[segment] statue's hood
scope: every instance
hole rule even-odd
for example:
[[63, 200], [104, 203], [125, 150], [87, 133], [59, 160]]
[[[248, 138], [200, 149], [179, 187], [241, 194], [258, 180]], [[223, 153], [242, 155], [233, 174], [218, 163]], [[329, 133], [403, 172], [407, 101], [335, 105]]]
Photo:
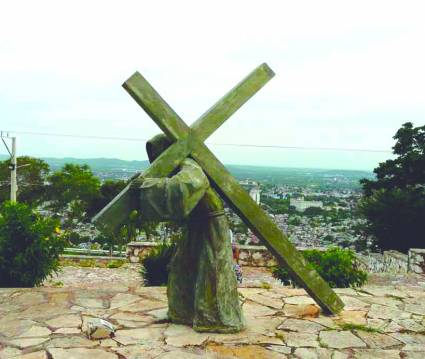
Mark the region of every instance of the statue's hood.
[[172, 144], [172, 141], [168, 139], [168, 137], [164, 134], [160, 134], [155, 136], [146, 143], [146, 149], [148, 156], [149, 160], [151, 163], [164, 151]]

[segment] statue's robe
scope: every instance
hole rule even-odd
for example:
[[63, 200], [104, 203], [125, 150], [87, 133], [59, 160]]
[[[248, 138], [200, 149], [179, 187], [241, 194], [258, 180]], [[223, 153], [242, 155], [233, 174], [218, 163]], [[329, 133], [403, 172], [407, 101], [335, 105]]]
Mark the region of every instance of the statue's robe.
[[236, 278], [233, 267], [230, 233], [227, 220], [225, 216], [222, 200], [210, 186], [207, 178], [200, 166], [192, 159], [185, 159], [176, 174], [168, 178], [144, 178], [140, 187], [140, 207], [143, 218], [153, 221], [177, 221], [182, 223], [182, 236], [177, 242], [176, 252], [171, 260], [167, 292], [169, 305], [169, 317], [173, 323], [192, 325], [196, 331], [229, 333], [239, 331], [244, 327], [241, 307], [239, 302]]

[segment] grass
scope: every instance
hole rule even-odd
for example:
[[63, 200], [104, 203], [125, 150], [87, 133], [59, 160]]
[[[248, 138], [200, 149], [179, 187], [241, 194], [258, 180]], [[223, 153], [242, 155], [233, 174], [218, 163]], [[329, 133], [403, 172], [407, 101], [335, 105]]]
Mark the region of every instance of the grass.
[[119, 268], [124, 265], [124, 263], [127, 261], [123, 260], [113, 260], [109, 262], [108, 262], [106, 266], [106, 267], [111, 269], [115, 268]]
[[83, 259], [85, 260], [80, 260], [78, 264], [79, 264], [80, 267], [96, 267], [96, 261], [92, 259]]
[[80, 261], [70, 259], [62, 258], [60, 261], [60, 266], [63, 267], [69, 266], [74, 267], [92, 268], [96, 267], [101, 268], [108, 268], [112, 269], [115, 268], [119, 268], [124, 265], [127, 261], [124, 259], [119, 259], [111, 260], [107, 262], [102, 261], [98, 261], [95, 259], [84, 259], [78, 260]]
[[52, 286], [57, 287], [63, 287], [64, 283], [61, 281], [56, 281], [52, 283]]
[[341, 329], [346, 330], [358, 330], [373, 333], [382, 333], [382, 331], [378, 329], [366, 326], [367, 325], [363, 325], [348, 323], [342, 323], [338, 325], [340, 325]]
[[269, 283], [263, 281], [262, 283], [261, 281], [261, 288], [264, 289], [270, 290], [272, 287]]
[[275, 337], [283, 341], [284, 342], [286, 341], [284, 340], [285, 338], [284, 334], [280, 331], [276, 331], [275, 333]]
[[49, 282], [48, 283], [53, 287], [59, 288], [64, 286], [64, 283], [61, 281], [54, 281], [51, 279], [47, 281]]

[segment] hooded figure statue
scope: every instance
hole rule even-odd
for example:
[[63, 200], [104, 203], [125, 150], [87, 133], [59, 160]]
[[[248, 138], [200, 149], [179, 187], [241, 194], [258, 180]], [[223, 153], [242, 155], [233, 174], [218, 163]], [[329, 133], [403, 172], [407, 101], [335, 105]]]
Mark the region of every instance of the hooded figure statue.
[[[170, 177], [162, 178], [142, 178], [134, 184], [139, 194], [139, 202], [142, 218], [151, 221], [178, 221], [182, 226], [182, 237], [176, 242], [176, 250], [170, 264], [167, 293], [168, 299], [168, 316], [173, 323], [191, 325], [196, 331], [203, 332], [233, 333], [242, 330], [244, 325], [237, 289], [237, 282], [233, 267], [230, 233], [222, 201], [216, 192], [211, 188], [207, 177], [200, 166], [192, 159], [186, 158]], [[172, 142], [164, 135], [159, 135], [148, 141], [146, 148], [150, 162], [154, 161]]]

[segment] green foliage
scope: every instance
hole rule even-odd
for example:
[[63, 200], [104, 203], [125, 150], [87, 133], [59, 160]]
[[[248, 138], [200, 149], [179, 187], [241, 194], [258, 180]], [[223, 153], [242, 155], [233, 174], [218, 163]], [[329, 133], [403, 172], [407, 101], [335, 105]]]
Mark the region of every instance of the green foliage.
[[[17, 157], [17, 162], [19, 167], [17, 171], [17, 181], [19, 185], [19, 189], [17, 193], [17, 199], [21, 202], [32, 205], [40, 204], [45, 198], [46, 192], [46, 186], [45, 181], [49, 171], [49, 167], [47, 163], [40, 159], [25, 156]], [[0, 161], [0, 203], [10, 199], [10, 160]]]
[[266, 196], [263, 196], [261, 199], [262, 204], [266, 205], [270, 210], [273, 214], [285, 214], [289, 212], [289, 199], [278, 199]]
[[374, 236], [374, 245], [383, 250], [388, 250], [392, 249], [406, 252], [411, 248], [425, 248], [425, 227], [424, 223], [425, 213], [425, 194], [423, 189], [416, 189], [408, 188], [404, 189], [396, 188], [387, 190], [389, 189], [374, 190], [373, 195], [364, 198], [359, 205], [362, 212], [368, 220], [366, 227], [366, 231]]
[[371, 327], [363, 325], [348, 323], [341, 323], [340, 326], [342, 330], [356, 330], [368, 332], [373, 333], [382, 333], [382, 331], [378, 329]]
[[[308, 266], [315, 269], [332, 288], [339, 287], [343, 288], [360, 286], [364, 284], [367, 279], [367, 273], [357, 268], [355, 254], [354, 252], [335, 247], [325, 251], [311, 250], [307, 250], [302, 252], [303, 255], [308, 262]], [[292, 284], [292, 280], [287, 270], [282, 267], [275, 267], [272, 271], [273, 276], [281, 281], [284, 285]]]
[[166, 285], [168, 281], [168, 277], [169, 269], [168, 267], [175, 250], [175, 246], [174, 242], [169, 243], [167, 242], [162, 242], [159, 246], [155, 247], [147, 256], [143, 258], [142, 263], [141, 274], [143, 278], [145, 286], [161, 286]]
[[32, 287], [39, 284], [49, 275], [57, 270], [59, 262], [59, 256], [63, 251], [65, 243], [56, 233], [58, 222], [52, 219], [42, 217], [31, 210], [29, 206], [21, 203], [14, 203], [7, 201], [0, 206], [0, 287]]
[[77, 247], [82, 243], [86, 243], [90, 242], [90, 237], [86, 236], [82, 236], [77, 232], [70, 230], [66, 231], [65, 230], [61, 236], [64, 241], [66, 241], [67, 245], [73, 247]]
[[60, 170], [50, 175], [48, 179], [50, 183], [48, 194], [51, 202], [51, 208], [56, 211], [62, 211], [66, 209], [70, 209], [71, 217], [81, 221], [84, 218], [89, 218], [92, 214], [88, 210], [93, 208], [92, 204], [99, 195], [100, 182], [98, 178], [94, 176], [88, 165], [81, 165], [67, 164]]
[[425, 248], [425, 228], [424, 224], [425, 212], [425, 126], [415, 128], [412, 123], [408, 122], [401, 127], [394, 136], [396, 143], [393, 148], [393, 152], [397, 157], [392, 160], [388, 160], [380, 164], [374, 171], [376, 175], [376, 180], [363, 179], [361, 183], [363, 187], [364, 198], [359, 205], [360, 212], [368, 221], [365, 231], [375, 237], [374, 245], [383, 250], [393, 249], [405, 252], [410, 248]]
[[262, 281], [260, 285], [262, 289], [270, 290], [272, 287], [270, 283]]
[[[127, 243], [134, 240], [135, 240], [138, 232], [139, 227], [140, 228], [145, 228], [143, 227], [147, 225], [147, 223], [142, 221], [140, 214], [137, 210], [133, 210], [130, 214], [126, 222], [120, 229], [120, 235], [119, 237], [123, 240], [121, 241]], [[157, 224], [156, 222], [155, 227], [156, 229]]]
[[323, 215], [325, 212], [322, 208], [318, 207], [308, 207], [310, 208], [306, 208], [304, 212], [304, 215], [311, 217], [321, 215]]
[[91, 268], [96, 266], [96, 261], [93, 259], [82, 259], [84, 260], [80, 260], [78, 264], [81, 267], [91, 267]]
[[118, 194], [124, 189], [127, 184], [127, 182], [123, 180], [105, 180], [100, 186], [99, 190], [96, 194], [91, 200], [88, 204], [87, 211], [90, 215], [96, 214], [103, 208]]
[[151, 240], [153, 236], [157, 235], [157, 233], [158, 223], [153, 221], [149, 221], [143, 220], [140, 225], [140, 229], [144, 231], [146, 235], [146, 240], [149, 241]]
[[288, 225], [290, 225], [297, 226], [301, 224], [301, 221], [299, 217], [297, 215], [296, 217], [292, 216], [294, 217], [289, 217], [288, 221]]
[[113, 260], [109, 262], [108, 262], [106, 266], [106, 267], [111, 269], [115, 268], [119, 268], [124, 265], [124, 263], [127, 261], [123, 260]]

